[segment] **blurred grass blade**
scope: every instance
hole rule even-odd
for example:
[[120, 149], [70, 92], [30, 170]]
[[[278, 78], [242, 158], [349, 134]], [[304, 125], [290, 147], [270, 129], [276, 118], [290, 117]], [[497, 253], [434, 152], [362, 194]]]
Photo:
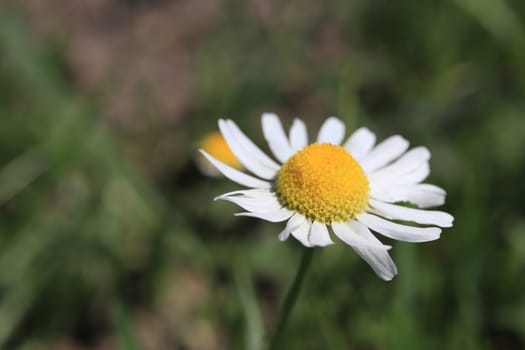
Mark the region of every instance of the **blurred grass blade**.
[[8, 201], [26, 188], [45, 171], [46, 167], [36, 151], [34, 149], [26, 151], [26, 152], [10, 162], [0, 169], [0, 205]]
[[11, 289], [2, 297], [0, 305], [0, 348], [4, 348], [5, 343], [9, 340], [12, 335], [14, 330], [17, 328], [31, 306], [41, 286], [42, 280], [46, 278], [42, 276], [39, 277], [31, 276], [31, 278], [24, 278], [20, 280], [17, 285]]
[[521, 49], [525, 48], [525, 30], [519, 18], [508, 5], [506, 1], [476, 0], [454, 0], [458, 5], [473, 16], [499, 41], [511, 46], [518, 45]]
[[234, 272], [235, 281], [246, 323], [245, 332], [245, 349], [250, 350], [257, 350], [261, 349], [264, 332], [263, 325], [255, 291], [250, 274], [245, 264], [237, 263]]
[[129, 311], [123, 302], [118, 300], [114, 301], [113, 314], [113, 324], [119, 350], [139, 350], [140, 348], [136, 339], [132, 322]]

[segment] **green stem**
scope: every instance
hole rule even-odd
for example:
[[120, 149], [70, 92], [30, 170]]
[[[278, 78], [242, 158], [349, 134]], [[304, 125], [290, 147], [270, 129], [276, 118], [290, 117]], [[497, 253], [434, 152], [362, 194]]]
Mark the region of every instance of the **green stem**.
[[287, 295], [282, 308], [279, 321], [276, 330], [270, 343], [269, 350], [277, 350], [279, 343], [291, 313], [298, 297], [304, 278], [309, 267], [314, 253], [314, 248], [304, 248], [301, 262], [293, 283]]

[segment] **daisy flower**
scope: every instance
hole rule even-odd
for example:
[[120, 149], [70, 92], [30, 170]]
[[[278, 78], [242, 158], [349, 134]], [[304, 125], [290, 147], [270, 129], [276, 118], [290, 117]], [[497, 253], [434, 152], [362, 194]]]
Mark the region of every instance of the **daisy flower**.
[[[332, 245], [334, 236], [349, 245], [367, 262], [380, 278], [390, 281], [397, 273], [397, 269], [388, 252], [391, 246], [382, 244], [372, 231], [392, 239], [409, 242], [424, 242], [439, 239], [442, 227], [452, 227], [453, 218], [449, 213], [423, 209], [444, 204], [445, 191], [437, 186], [421, 183], [429, 174], [430, 151], [424, 147], [409, 148], [409, 141], [398, 135], [392, 136], [377, 144], [375, 135], [365, 127], [356, 130], [345, 141], [345, 124], [335, 117], [328, 118], [320, 128], [315, 142], [309, 144], [306, 126], [301, 120], [295, 119], [287, 136], [278, 117], [274, 114], [265, 113], [262, 117], [262, 128], [264, 136], [276, 160], [272, 159], [253, 143], [232, 120], [219, 120], [219, 129], [238, 160], [251, 175], [238, 170], [216, 159], [205, 151], [200, 152], [223, 174], [232, 181], [249, 188], [224, 194], [216, 198], [232, 202], [247, 211], [235, 215], [256, 217], [271, 222], [286, 222], [286, 226], [278, 236], [282, 242], [291, 235], [306, 247]], [[398, 202], [409, 202], [420, 208], [402, 206]]]

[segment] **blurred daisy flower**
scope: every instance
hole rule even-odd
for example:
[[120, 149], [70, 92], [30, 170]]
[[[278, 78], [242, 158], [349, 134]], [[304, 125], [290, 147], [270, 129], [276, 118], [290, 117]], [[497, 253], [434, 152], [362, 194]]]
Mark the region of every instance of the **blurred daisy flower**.
[[[390, 280], [397, 274], [397, 267], [387, 252], [391, 247], [380, 242], [371, 231], [393, 239], [410, 242], [422, 242], [435, 240], [440, 237], [442, 227], [452, 227], [453, 217], [445, 212], [420, 209], [444, 204], [445, 191], [437, 186], [421, 183], [429, 174], [430, 153], [426, 147], [416, 147], [409, 150], [409, 141], [398, 135], [392, 136], [377, 144], [375, 135], [365, 127], [357, 130], [344, 141], [345, 126], [338, 118], [330, 117], [323, 123], [314, 143], [309, 144], [306, 126], [301, 120], [295, 119], [287, 136], [278, 117], [273, 114], [263, 114], [262, 119], [263, 134], [277, 162], [260, 150], [239, 128], [232, 120], [219, 120], [220, 131], [238, 160], [253, 176], [240, 171], [220, 160], [205, 150], [201, 151], [208, 160], [229, 179], [250, 189], [236, 191], [224, 194], [215, 199], [231, 201], [247, 211], [236, 215], [250, 216], [273, 222], [288, 221], [278, 237], [283, 242], [291, 235], [306, 247], [331, 245], [334, 235], [354, 249], [372, 268], [381, 279]], [[420, 208], [410, 208], [396, 203], [409, 202]]]
[[[206, 134], [200, 141], [198, 148], [205, 152], [209, 155], [227, 165], [235, 169], [242, 170], [243, 168], [241, 164], [234, 154], [221, 133], [217, 131]], [[220, 173], [202, 154], [198, 154], [195, 160], [197, 166], [202, 173], [208, 176], [215, 177], [220, 175]]]

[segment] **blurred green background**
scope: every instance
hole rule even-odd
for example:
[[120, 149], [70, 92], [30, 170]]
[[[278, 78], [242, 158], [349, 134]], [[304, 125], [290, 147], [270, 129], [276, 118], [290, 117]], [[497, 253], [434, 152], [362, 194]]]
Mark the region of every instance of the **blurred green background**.
[[214, 196], [239, 187], [224, 179], [202, 177], [194, 165], [195, 149], [201, 136], [215, 130], [218, 117], [231, 117], [265, 150], [259, 120], [262, 111], [279, 112], [287, 127], [297, 115], [306, 121], [312, 136], [326, 116], [337, 115], [346, 122], [348, 131], [364, 125], [375, 131], [381, 139], [399, 132], [416, 145], [426, 145], [432, 150], [432, 174], [428, 181], [448, 190], [446, 209], [456, 217], [455, 228], [445, 230], [440, 240], [423, 244], [393, 243], [392, 255], [401, 273], [390, 283], [383, 282], [347, 245], [339, 244], [318, 251], [286, 334], [284, 349], [525, 349], [525, 114], [525, 2], [517, 0], [390, 1], [386, 0], [315, 1], [141, 0], [9, 0], [0, 2], [0, 349], [257, 349], [275, 325], [280, 304], [292, 280], [301, 254], [301, 245], [292, 239], [282, 244], [276, 238], [283, 225], [233, 217], [236, 206], [211, 200]]

